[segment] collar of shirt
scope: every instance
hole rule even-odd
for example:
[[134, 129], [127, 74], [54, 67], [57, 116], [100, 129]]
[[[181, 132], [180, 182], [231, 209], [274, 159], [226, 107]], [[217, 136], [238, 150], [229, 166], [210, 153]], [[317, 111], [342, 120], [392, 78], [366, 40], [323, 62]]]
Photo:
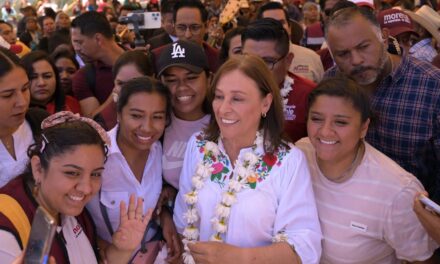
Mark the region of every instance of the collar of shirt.
[[431, 43], [431, 38], [427, 38], [425, 39], [424, 39], [420, 41], [415, 44], [409, 49], [409, 53], [412, 54], [419, 50], [420, 49], [427, 45], [430, 45]]

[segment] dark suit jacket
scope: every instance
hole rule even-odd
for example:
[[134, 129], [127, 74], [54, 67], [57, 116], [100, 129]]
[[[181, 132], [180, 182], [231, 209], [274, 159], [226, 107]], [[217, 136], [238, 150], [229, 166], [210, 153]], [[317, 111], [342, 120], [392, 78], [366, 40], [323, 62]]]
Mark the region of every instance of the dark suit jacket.
[[152, 50], [170, 43], [172, 43], [172, 40], [168, 34], [169, 33], [164, 32], [160, 34], [151, 38], [147, 41], [147, 44], [150, 44], [150, 50]]

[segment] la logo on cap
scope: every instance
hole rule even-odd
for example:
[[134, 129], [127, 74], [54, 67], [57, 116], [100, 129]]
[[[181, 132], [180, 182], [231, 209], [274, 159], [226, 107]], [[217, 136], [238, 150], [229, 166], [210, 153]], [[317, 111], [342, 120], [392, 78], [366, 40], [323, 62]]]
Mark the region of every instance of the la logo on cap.
[[173, 50], [171, 54], [171, 58], [185, 58], [185, 48], [182, 48], [178, 43], [174, 43], [173, 46]]

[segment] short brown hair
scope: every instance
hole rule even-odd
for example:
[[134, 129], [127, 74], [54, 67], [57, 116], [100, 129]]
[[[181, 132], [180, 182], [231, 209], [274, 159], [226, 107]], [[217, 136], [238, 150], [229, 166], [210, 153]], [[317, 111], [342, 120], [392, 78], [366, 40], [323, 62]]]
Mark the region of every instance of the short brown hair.
[[[262, 97], [272, 93], [273, 100], [265, 118], [260, 118], [259, 130], [263, 129], [264, 143], [264, 148], [265, 152], [274, 152], [282, 143], [284, 146], [283, 140], [287, 141], [284, 135], [284, 117], [281, 94], [272, 75], [262, 59], [254, 55], [239, 55], [239, 56], [231, 58], [222, 65], [215, 75], [211, 84], [208, 90], [207, 97], [211, 106], [214, 99], [216, 87], [221, 77], [226, 74], [236, 70], [239, 71], [254, 81], [258, 87]], [[219, 127], [214, 116], [212, 116], [210, 123], [205, 130], [205, 139], [216, 142], [220, 135]]]

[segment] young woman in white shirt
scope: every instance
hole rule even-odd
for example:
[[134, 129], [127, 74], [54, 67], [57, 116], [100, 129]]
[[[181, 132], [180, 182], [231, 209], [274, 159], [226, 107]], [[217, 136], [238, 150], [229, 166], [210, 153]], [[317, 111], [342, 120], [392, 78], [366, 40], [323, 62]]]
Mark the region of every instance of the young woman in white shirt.
[[26, 154], [28, 147], [34, 143], [34, 134], [37, 135], [40, 130], [40, 123], [48, 114], [41, 110], [35, 110], [29, 111], [30, 95], [30, 83], [25, 70], [20, 64], [17, 56], [6, 49], [0, 48], [0, 188], [13, 178], [23, 172], [29, 159]]
[[[100, 193], [89, 203], [88, 207], [97, 226], [98, 236], [104, 241], [110, 244], [113, 231], [119, 224], [119, 209], [118, 205], [122, 200], [127, 202], [131, 193], [143, 198], [144, 204], [144, 209], [155, 208], [162, 188], [162, 148], [159, 140], [169, 119], [170, 111], [170, 97], [168, 89], [159, 82], [149, 77], [139, 77], [127, 81], [121, 87], [117, 104], [117, 110], [118, 124], [107, 133], [112, 142], [103, 174], [103, 181]], [[161, 215], [155, 216], [163, 230], [163, 236], [167, 243], [168, 255], [167, 260], [173, 262], [180, 256], [181, 252], [179, 242], [172, 219], [172, 215], [166, 210], [161, 210]], [[155, 244], [154, 250], [158, 249], [156, 239], [160, 230], [152, 222], [145, 234], [142, 242], [139, 246], [134, 258], [141, 257], [143, 247]]]

